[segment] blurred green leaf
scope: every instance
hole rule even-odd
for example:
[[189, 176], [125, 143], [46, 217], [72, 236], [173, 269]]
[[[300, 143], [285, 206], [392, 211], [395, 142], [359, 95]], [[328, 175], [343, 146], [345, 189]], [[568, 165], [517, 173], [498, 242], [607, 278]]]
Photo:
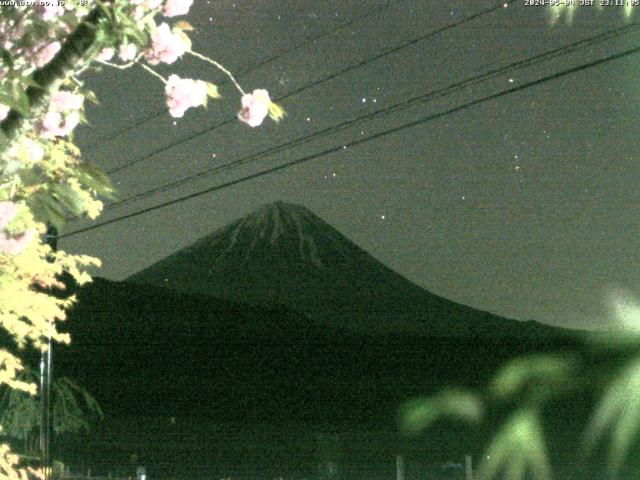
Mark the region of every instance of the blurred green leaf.
[[80, 216], [84, 211], [84, 204], [75, 191], [67, 184], [55, 184], [50, 187], [54, 197], [58, 201], [62, 208], [64, 213], [71, 214], [68, 216]]
[[219, 98], [220, 96], [220, 92], [219, 94], [218, 88], [215, 84], [208, 82], [206, 84], [208, 97], [213, 98]]
[[277, 104], [273, 102], [272, 101], [269, 105], [268, 109], [269, 117], [276, 122], [278, 122], [283, 119], [286, 114], [286, 113], [282, 107], [281, 107]]
[[78, 179], [82, 185], [96, 191], [100, 195], [111, 200], [115, 200], [114, 189], [109, 178], [100, 168], [93, 164], [86, 162], [82, 162], [78, 167], [79, 174]]
[[45, 223], [50, 223], [60, 231], [62, 231], [65, 221], [64, 211], [62, 209], [59, 203], [47, 192], [40, 192], [28, 198], [28, 204], [31, 209], [36, 220]]
[[609, 455], [609, 468], [613, 475], [620, 469], [640, 426], [640, 357], [636, 357], [615, 377], [607, 389], [596, 410], [586, 432], [584, 447], [585, 451], [589, 452], [593, 450], [598, 440], [609, 430], [610, 434]]
[[30, 100], [26, 93], [26, 90], [22, 88], [18, 88], [16, 92], [17, 94], [17, 101], [15, 106], [23, 115], [28, 115], [30, 111]]
[[491, 393], [499, 398], [506, 398], [511, 397], [520, 392], [526, 391], [529, 395], [534, 395], [536, 399], [547, 400], [551, 395], [556, 394], [573, 384], [573, 380], [577, 368], [575, 359], [569, 356], [556, 354], [544, 354], [523, 357], [512, 360], [495, 375], [490, 386]]
[[498, 478], [502, 480], [523, 480], [528, 477], [537, 480], [551, 480], [551, 469], [545, 445], [544, 437], [537, 409], [531, 408], [524, 408], [515, 412], [494, 437], [479, 467], [479, 475], [482, 480], [490, 480]]
[[124, 28], [125, 38], [128, 40], [133, 40], [133, 44], [134, 43], [139, 46], [145, 45], [148, 40], [146, 34], [142, 31], [135, 25], [130, 25], [132, 26]]
[[483, 408], [480, 399], [474, 394], [467, 391], [450, 389], [443, 391], [429, 397], [417, 398], [407, 402], [400, 408], [400, 427], [405, 433], [414, 434], [426, 429], [439, 420], [446, 417], [458, 419], [470, 422], [478, 422], [483, 414]]
[[190, 32], [195, 30], [195, 29], [189, 22], [182, 20], [177, 22], [172, 26], [175, 28], [181, 29], [181, 30]]
[[0, 132], [0, 152], [2, 152], [8, 145], [8, 140], [5, 134], [1, 129]]

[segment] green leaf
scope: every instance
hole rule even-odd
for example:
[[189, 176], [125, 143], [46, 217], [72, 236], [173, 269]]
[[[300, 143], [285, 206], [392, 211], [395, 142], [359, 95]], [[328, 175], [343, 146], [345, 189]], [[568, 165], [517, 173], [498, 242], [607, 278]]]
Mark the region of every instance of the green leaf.
[[586, 452], [592, 451], [601, 437], [609, 430], [610, 434], [609, 457], [609, 468], [611, 473], [615, 474], [619, 471], [637, 433], [640, 425], [640, 357], [636, 357], [615, 377], [607, 389], [594, 414], [586, 431], [585, 440], [583, 448]]
[[51, 188], [52, 192], [66, 213], [71, 214], [71, 216], [79, 216], [83, 214], [85, 210], [84, 204], [83, 203], [75, 191], [74, 191], [67, 183], [53, 185]]
[[462, 420], [473, 423], [479, 422], [483, 414], [482, 403], [476, 395], [464, 390], [449, 389], [440, 392], [432, 396], [414, 399], [404, 404], [400, 410], [400, 427], [405, 433], [416, 434], [428, 428], [437, 421], [446, 417]]
[[211, 98], [220, 98], [220, 94], [218, 88], [215, 84], [208, 82], [206, 82], [207, 88], [207, 95]]
[[507, 398], [525, 390], [531, 395], [536, 395], [538, 400], [545, 400], [553, 393], [562, 393], [569, 386], [573, 384], [576, 368], [575, 358], [556, 354], [545, 354], [543, 355], [535, 355], [518, 358], [511, 361], [496, 374], [490, 386], [490, 391], [499, 398]]
[[83, 90], [83, 94], [86, 100], [94, 104], [98, 105], [100, 104], [94, 92], [89, 90]]
[[111, 200], [115, 200], [114, 189], [109, 178], [100, 168], [93, 164], [88, 162], [82, 162], [78, 167], [79, 172], [78, 179], [82, 185], [96, 192], [100, 195]]
[[273, 102], [272, 101], [269, 105], [268, 109], [269, 117], [273, 120], [277, 122], [278, 122], [283, 119], [286, 114], [286, 113], [283, 108], [279, 106], [279, 105]]
[[[551, 470], [538, 411], [532, 408], [525, 408], [517, 411], [511, 416], [493, 439], [483, 458], [479, 468], [479, 477], [485, 480], [499, 479], [504, 480], [523, 480], [528, 477], [537, 480], [551, 480]], [[529, 471], [532, 477], [526, 476]]]
[[16, 90], [16, 100], [14, 103], [14, 107], [21, 113], [25, 115], [29, 115], [30, 105], [30, 101], [27, 95], [25, 90], [19, 87]]
[[0, 103], [11, 107], [13, 103], [13, 97], [4, 92], [5, 91], [0, 90]]
[[176, 28], [185, 31], [194, 31], [195, 29], [189, 22], [182, 20], [180, 21], [179, 21], [174, 24], [174, 28]]
[[131, 43], [127, 40], [131, 39], [135, 41], [133, 43], [142, 48], [148, 43], [148, 38], [147, 34], [139, 29], [136, 25], [132, 25], [131, 27], [125, 28], [124, 32], [125, 34], [125, 40], [123, 44]]
[[0, 152], [5, 150], [4, 149], [8, 146], [9, 141], [4, 132], [0, 128]]
[[29, 206], [34, 214], [34, 218], [39, 221], [45, 223], [50, 223], [60, 231], [64, 228], [65, 220], [64, 212], [59, 203], [47, 192], [41, 192], [28, 199]]

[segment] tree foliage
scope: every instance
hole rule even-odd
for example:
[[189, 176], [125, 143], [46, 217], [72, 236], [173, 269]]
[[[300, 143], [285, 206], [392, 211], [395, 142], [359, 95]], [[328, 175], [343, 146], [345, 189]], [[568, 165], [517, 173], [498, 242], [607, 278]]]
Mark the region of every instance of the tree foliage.
[[[88, 430], [90, 417], [103, 418], [103, 412], [95, 398], [88, 392], [67, 377], [59, 377], [52, 382], [53, 414], [53, 430], [55, 434], [74, 433]], [[23, 438], [25, 434], [30, 434], [41, 426], [41, 415], [40, 404], [37, 397], [5, 386], [0, 397], [0, 423], [3, 427], [3, 433], [7, 436], [14, 438]], [[38, 374], [31, 369], [22, 375], [28, 382], [37, 383], [38, 379]]]
[[[182, 116], [188, 108], [206, 105], [208, 99], [221, 97], [218, 88], [209, 82], [172, 76], [166, 79], [151, 67], [160, 63], [171, 64], [187, 53], [225, 72], [242, 96], [238, 119], [252, 127], [260, 125], [266, 115], [279, 122], [285, 112], [271, 101], [266, 89], [246, 93], [230, 72], [209, 57], [192, 51], [188, 33], [193, 28], [183, 20], [166, 23], [187, 13], [193, 0], [98, 0], [94, 2], [41, 2], [0, 6], [0, 327], [9, 333], [16, 348], [0, 348], [0, 384], [12, 390], [4, 398], [17, 409], [1, 418], [9, 434], [22, 427], [35, 425], [34, 403], [19, 392], [36, 394], [36, 385], [26, 372], [19, 353], [27, 347], [46, 350], [49, 339], [65, 343], [71, 340], [56, 328], [77, 299], [73, 296], [55, 295], [65, 287], [59, 280], [63, 272], [80, 285], [91, 280], [86, 268], [99, 265], [98, 259], [54, 250], [43, 239], [49, 224], [63, 230], [66, 220], [83, 217], [94, 219], [101, 213], [104, 199], [113, 198], [115, 192], [106, 175], [96, 166], [82, 160], [80, 152], [72, 142], [73, 129], [84, 120], [84, 101], [97, 101], [92, 92], [85, 87], [84, 77], [107, 67], [122, 69], [139, 66], [163, 83], [165, 101], [171, 116]], [[81, 416], [66, 416], [60, 412], [99, 411], [97, 404], [70, 380], [61, 379], [54, 384], [58, 399], [57, 430], [81, 428], [84, 424]], [[17, 460], [6, 445], [0, 445], [0, 477], [22, 479], [39, 473], [32, 469], [19, 468]]]
[[[605, 467], [599, 478], [617, 479], [639, 438], [640, 409], [640, 342], [632, 343], [628, 334], [617, 334], [595, 334], [584, 339], [589, 348], [582, 354], [540, 354], [514, 358], [497, 371], [485, 391], [446, 390], [431, 397], [415, 400], [406, 404], [400, 413], [400, 425], [406, 433], [415, 433], [445, 418], [475, 422], [480, 421], [494, 433], [480, 458], [479, 477], [483, 480], [503, 479], [508, 480], [550, 480], [553, 471], [544, 419], [552, 415], [559, 401], [569, 405], [581, 396], [603, 392], [595, 403], [590, 417], [584, 419], [582, 433], [575, 438], [572, 461], [576, 468], [600, 461], [598, 449], [604, 439], [608, 445], [606, 450]], [[496, 416], [486, 415], [491, 411], [509, 412], [499, 426], [492, 423]], [[593, 357], [608, 358], [603, 367], [596, 368]], [[480, 418], [476, 412], [485, 413]]]

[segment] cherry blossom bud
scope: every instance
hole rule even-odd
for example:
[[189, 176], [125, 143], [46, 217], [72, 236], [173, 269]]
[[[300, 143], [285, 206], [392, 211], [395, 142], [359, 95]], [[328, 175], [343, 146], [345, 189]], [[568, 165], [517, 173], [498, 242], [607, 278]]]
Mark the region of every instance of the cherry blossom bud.
[[256, 89], [250, 94], [244, 94], [241, 99], [242, 109], [238, 113], [238, 119], [252, 127], [256, 127], [262, 124], [263, 120], [267, 116], [271, 102], [268, 92], [263, 89]]
[[175, 118], [180, 118], [188, 108], [201, 106], [206, 104], [207, 98], [207, 85], [204, 81], [188, 79], [183, 79], [174, 74], [169, 77], [165, 89], [166, 103], [169, 109], [170, 114]]
[[171, 17], [183, 15], [187, 14], [194, 0], [167, 0], [162, 11], [163, 15], [167, 17]]

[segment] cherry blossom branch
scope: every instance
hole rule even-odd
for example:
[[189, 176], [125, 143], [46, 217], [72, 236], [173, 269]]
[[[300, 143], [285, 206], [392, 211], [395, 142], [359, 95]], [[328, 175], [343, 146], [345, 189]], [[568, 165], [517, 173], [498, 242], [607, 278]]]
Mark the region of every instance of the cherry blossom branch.
[[118, 64], [102, 60], [95, 60], [99, 63], [109, 67], [118, 69], [122, 70], [127, 69], [137, 64], [142, 57], [144, 53], [140, 53], [135, 59], [127, 63], [123, 64]]
[[140, 66], [151, 74], [155, 76], [159, 79], [165, 84], [167, 84], [167, 80], [161, 75], [146, 65], [141, 63]]
[[227, 75], [242, 95], [245, 95], [246, 93], [239, 84], [233, 75], [225, 68], [217, 62], [203, 55], [198, 53], [191, 50], [186, 51], [195, 57], [213, 65]]
[[[84, 20], [67, 39], [61, 49], [51, 61], [43, 67], [35, 71], [33, 75], [33, 84], [25, 90], [30, 112], [37, 110], [45, 101], [51, 92], [72, 72], [76, 69], [78, 64], [94, 45], [99, 22], [105, 16], [102, 7], [95, 7]], [[0, 122], [0, 129], [8, 140], [12, 140], [29, 119], [23, 113], [11, 108], [4, 121]]]

